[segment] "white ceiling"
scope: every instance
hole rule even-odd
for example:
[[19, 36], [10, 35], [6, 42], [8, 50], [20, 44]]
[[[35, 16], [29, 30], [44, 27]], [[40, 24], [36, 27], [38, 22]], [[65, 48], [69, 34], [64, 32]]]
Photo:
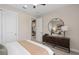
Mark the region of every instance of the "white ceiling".
[[11, 6], [16, 8], [22, 11], [24, 11], [36, 17], [42, 16], [58, 8], [60, 8], [68, 5], [64, 4], [46, 4], [45, 6], [39, 5], [37, 5], [36, 9], [35, 7], [34, 9], [32, 4], [26, 4], [27, 5], [27, 9], [23, 9], [23, 7], [25, 4], [11, 4]]

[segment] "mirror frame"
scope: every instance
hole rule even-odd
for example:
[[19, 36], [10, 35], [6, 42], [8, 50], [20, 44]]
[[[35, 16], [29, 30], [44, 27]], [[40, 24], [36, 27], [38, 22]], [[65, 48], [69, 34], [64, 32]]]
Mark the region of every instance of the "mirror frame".
[[48, 31], [52, 34], [50, 35], [54, 34], [58, 34], [56, 33], [52, 33], [49, 28], [49, 25], [51, 21], [55, 19], [60, 19], [58, 20], [62, 21], [63, 25], [60, 26], [64, 26], [64, 23], [62, 19], [60, 18], [51, 18], [53, 19], [49, 21], [48, 24]]

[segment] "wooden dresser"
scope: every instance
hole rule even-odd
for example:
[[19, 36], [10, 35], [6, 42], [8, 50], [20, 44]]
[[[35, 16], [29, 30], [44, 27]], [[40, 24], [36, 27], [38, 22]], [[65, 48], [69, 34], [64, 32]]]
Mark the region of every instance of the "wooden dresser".
[[43, 42], [44, 42], [56, 45], [63, 47], [68, 49], [68, 52], [70, 52], [70, 38], [62, 37], [54, 36], [50, 36], [45, 34], [44, 36], [43, 34]]

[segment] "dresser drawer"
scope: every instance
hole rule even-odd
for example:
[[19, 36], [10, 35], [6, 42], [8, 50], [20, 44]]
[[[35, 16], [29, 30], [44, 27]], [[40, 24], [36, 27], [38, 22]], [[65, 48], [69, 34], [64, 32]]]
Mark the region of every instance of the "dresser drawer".
[[51, 36], [47, 35], [49, 36], [43, 36], [43, 42], [45, 42], [57, 45], [61, 46], [65, 48], [68, 48], [70, 52], [70, 39], [65, 37], [63, 37]]

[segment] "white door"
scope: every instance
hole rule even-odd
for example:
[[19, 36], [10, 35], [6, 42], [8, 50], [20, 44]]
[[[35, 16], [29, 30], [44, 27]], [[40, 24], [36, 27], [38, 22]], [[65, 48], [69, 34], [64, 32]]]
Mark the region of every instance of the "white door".
[[4, 9], [3, 14], [3, 42], [11, 42], [16, 40], [17, 38], [17, 14], [15, 12], [9, 11], [5, 11]]
[[42, 30], [42, 18], [38, 18], [36, 21], [36, 40], [40, 42], [42, 42], [42, 33], [43, 35]]

